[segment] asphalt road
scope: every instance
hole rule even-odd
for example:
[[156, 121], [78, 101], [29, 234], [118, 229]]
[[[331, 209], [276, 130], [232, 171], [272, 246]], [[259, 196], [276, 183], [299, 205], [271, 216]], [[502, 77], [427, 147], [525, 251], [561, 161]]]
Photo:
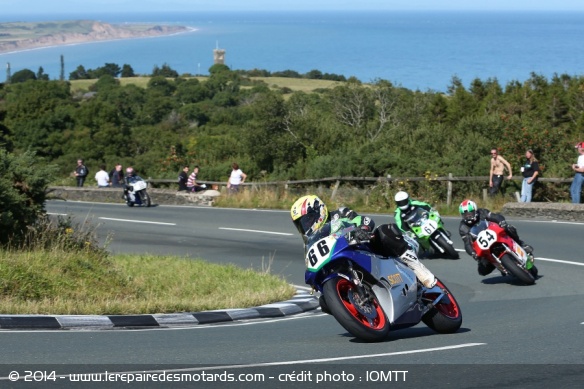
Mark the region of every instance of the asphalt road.
[[[584, 224], [509, 219], [517, 228], [522, 238], [534, 247], [540, 277], [534, 286], [522, 286], [496, 274], [485, 277], [477, 275], [475, 262], [463, 252], [460, 260], [424, 260], [426, 266], [442, 279], [459, 301], [463, 315], [462, 330], [450, 335], [438, 335], [423, 325], [392, 332], [385, 342], [369, 344], [353, 339], [333, 318], [318, 311], [279, 319], [265, 319], [219, 325], [163, 329], [76, 331], [0, 331], [0, 386], [7, 382], [10, 371], [38, 370], [40, 366], [56, 373], [58, 378], [42, 384], [75, 384], [67, 374], [77, 372], [166, 372], [170, 374], [186, 374], [202, 387], [346, 387], [343, 385], [414, 387], [430, 383], [430, 387], [547, 387], [560, 384], [562, 388], [580, 387], [584, 377], [584, 294], [583, 290], [584, 258], [580, 245]], [[296, 285], [303, 285], [304, 264], [301, 239], [297, 234], [286, 211], [277, 211], [163, 206], [148, 208], [131, 208], [121, 205], [68, 202], [50, 202], [47, 207], [49, 213], [74, 215], [76, 220], [95, 227], [102, 241], [109, 237], [109, 249], [113, 252], [176, 254], [260, 269], [267, 267]], [[457, 234], [458, 219], [446, 218], [446, 227], [452, 231], [456, 249], [462, 250], [462, 242]], [[391, 221], [389, 215], [372, 215], [378, 224]], [[158, 387], [160, 382], [142, 383], [139, 387]], [[191, 387], [195, 384], [183, 382], [171, 387]], [[105, 375], [93, 377], [104, 381]], [[242, 383], [244, 378], [255, 382]]]

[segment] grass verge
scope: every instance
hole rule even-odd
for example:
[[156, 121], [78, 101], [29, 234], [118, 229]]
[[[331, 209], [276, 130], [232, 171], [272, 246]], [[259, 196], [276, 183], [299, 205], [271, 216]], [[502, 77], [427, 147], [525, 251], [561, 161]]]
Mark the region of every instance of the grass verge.
[[234, 265], [222, 266], [199, 260], [167, 256], [139, 255], [123, 255], [108, 257], [99, 252], [89, 251], [82, 252], [55, 249], [51, 250], [16, 251], [0, 250], [0, 314], [134, 314], [188, 312], [218, 309], [250, 307], [290, 299], [296, 290], [283, 280], [266, 272], [238, 268]]

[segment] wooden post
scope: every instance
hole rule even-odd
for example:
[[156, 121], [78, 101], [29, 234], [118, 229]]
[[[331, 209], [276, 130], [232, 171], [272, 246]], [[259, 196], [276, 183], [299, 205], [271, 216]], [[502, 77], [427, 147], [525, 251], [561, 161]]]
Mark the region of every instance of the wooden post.
[[331, 196], [331, 200], [334, 200], [335, 197], [340, 184], [340, 180], [337, 180], [334, 186]]
[[447, 183], [447, 206], [450, 206], [452, 202], [452, 191], [453, 187], [452, 180], [451, 180], [453, 177], [452, 173], [449, 173], [448, 176], [449, 179]]

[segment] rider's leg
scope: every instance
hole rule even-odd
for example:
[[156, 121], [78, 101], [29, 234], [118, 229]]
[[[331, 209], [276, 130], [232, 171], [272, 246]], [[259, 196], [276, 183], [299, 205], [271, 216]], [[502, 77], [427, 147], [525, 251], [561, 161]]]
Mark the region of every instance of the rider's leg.
[[375, 231], [375, 238], [372, 242], [372, 246], [375, 251], [385, 256], [396, 256], [400, 258], [401, 262], [413, 270], [419, 280], [427, 287], [433, 287], [436, 283], [436, 278], [418, 259], [416, 252], [412, 248], [405, 240], [399, 228], [394, 224], [385, 224], [379, 226]]
[[495, 266], [487, 260], [485, 259], [479, 259], [478, 262], [478, 272], [481, 276], [485, 276], [491, 273], [495, 268]]
[[506, 231], [519, 245], [523, 247], [528, 254], [532, 254], [533, 252], [533, 247], [527, 244], [522, 240], [519, 237], [517, 231], [515, 227], [511, 225], [507, 225], [506, 230]]

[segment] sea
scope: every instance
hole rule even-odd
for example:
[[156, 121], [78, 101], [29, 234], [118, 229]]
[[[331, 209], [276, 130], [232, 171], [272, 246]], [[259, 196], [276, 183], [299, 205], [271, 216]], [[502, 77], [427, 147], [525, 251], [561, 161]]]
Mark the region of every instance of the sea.
[[366, 83], [382, 79], [412, 90], [447, 92], [455, 77], [468, 87], [474, 79], [496, 79], [503, 86], [515, 81], [524, 82], [534, 73], [550, 79], [555, 75], [581, 76], [584, 72], [584, 12], [430, 12], [412, 11], [352, 12], [322, 11], [318, 12], [213, 12], [155, 13], [53, 14], [45, 17], [25, 15], [0, 15], [0, 22], [91, 19], [111, 23], [144, 23], [181, 25], [191, 27], [191, 32], [168, 36], [109, 41], [46, 48], [0, 54], [0, 63], [9, 64], [11, 74], [25, 68], [37, 72], [40, 67], [52, 79], [59, 79], [62, 55], [64, 59], [66, 77], [80, 65], [87, 69], [95, 69], [108, 63], [129, 64], [137, 74], [150, 74], [155, 66], [168, 65], [179, 73], [207, 75], [213, 63], [213, 49], [225, 49], [225, 64], [233, 70], [265, 69], [271, 72], [293, 70], [303, 74], [313, 70], [356, 78]]

